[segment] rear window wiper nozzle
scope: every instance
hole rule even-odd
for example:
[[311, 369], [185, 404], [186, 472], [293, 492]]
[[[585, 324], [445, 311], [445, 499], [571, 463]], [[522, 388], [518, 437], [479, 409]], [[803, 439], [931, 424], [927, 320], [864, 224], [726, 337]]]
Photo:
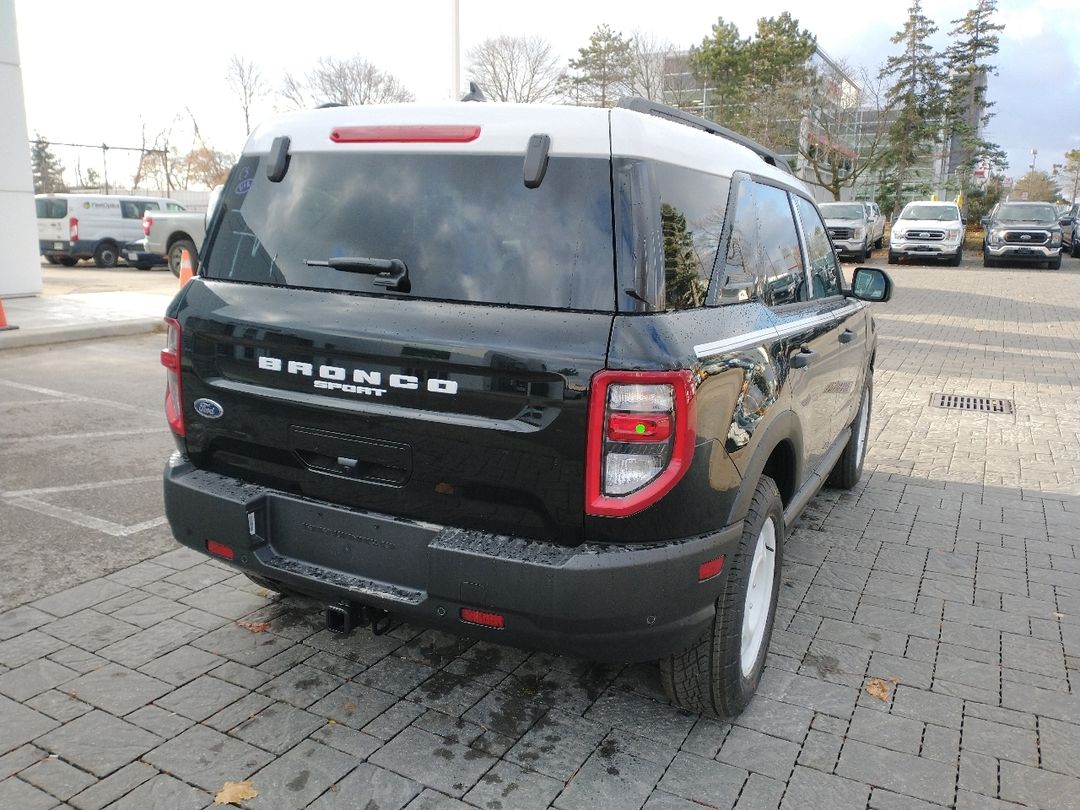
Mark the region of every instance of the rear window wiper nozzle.
[[305, 259], [304, 263], [308, 266], [328, 267], [340, 271], [374, 275], [373, 283], [391, 290], [408, 293], [411, 288], [407, 266], [400, 259], [384, 259], [361, 257], [332, 257], [324, 260]]

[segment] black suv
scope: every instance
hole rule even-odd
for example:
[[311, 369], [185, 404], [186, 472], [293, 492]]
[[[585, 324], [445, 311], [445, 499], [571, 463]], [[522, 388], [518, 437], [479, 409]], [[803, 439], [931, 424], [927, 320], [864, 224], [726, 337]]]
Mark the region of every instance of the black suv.
[[985, 268], [1010, 263], [1039, 263], [1051, 269], [1059, 269], [1061, 265], [1062, 241], [1062, 229], [1055, 205], [1047, 202], [1004, 202], [996, 205], [991, 214], [983, 219], [984, 230], [983, 261]]
[[786, 532], [825, 480], [850, 488], [859, 479], [867, 444], [877, 332], [865, 301], [888, 300], [892, 284], [881, 270], [859, 267], [847, 289], [819, 211], [804, 187], [770, 151], [702, 119], [635, 98], [610, 109], [475, 104], [324, 109], [284, 117], [255, 131], [230, 176], [210, 224], [199, 272], [168, 309], [166, 412], [178, 446], [165, 471], [165, 502], [171, 528], [181, 543], [227, 561], [265, 587], [322, 599], [331, 630], [386, 624], [387, 615], [480, 638], [604, 660], [658, 661], [673, 701], [721, 717], [734, 717], [749, 701], [764, 665], [775, 609]]

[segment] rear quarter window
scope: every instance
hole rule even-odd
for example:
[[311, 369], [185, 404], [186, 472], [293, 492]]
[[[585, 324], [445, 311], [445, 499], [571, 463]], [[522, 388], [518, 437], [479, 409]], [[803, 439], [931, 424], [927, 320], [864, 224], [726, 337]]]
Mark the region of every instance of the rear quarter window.
[[66, 217], [68, 208], [67, 200], [63, 199], [35, 199], [37, 219], [60, 219]]

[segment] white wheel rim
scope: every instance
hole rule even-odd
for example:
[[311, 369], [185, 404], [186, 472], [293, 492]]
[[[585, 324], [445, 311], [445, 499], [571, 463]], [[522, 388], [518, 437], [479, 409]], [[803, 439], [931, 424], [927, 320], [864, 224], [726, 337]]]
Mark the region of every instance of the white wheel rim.
[[774, 521], [770, 515], [766, 520], [759, 533], [754, 551], [744, 606], [741, 642], [741, 669], [743, 677], [750, 677], [753, 671], [762, 646], [769, 618], [772, 612], [774, 574], [775, 570], [776, 532]]
[[866, 445], [866, 440], [868, 432], [868, 419], [869, 397], [868, 392], [864, 392], [860, 408], [857, 429], [855, 463], [856, 467], [861, 466]]

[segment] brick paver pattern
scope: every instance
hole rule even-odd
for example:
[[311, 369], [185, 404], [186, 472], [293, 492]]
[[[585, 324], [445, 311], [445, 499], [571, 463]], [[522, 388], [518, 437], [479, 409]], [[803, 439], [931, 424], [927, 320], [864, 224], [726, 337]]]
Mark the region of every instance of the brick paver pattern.
[[[1071, 683], [1080, 676], [1080, 263], [1066, 258], [1063, 271], [890, 268], [900, 290], [893, 302], [874, 311], [880, 333], [871, 442], [864, 478], [852, 492], [822, 491], [788, 539], [776, 629], [759, 692], [746, 712], [731, 726], [669, 706], [652, 665], [609, 666], [468, 640], [401, 624], [379, 637], [363, 632], [343, 640], [326, 632], [316, 603], [270, 595], [224, 565], [180, 549], [0, 614], [0, 808], [203, 808], [226, 781], [250, 780], [258, 792], [250, 808], [650, 808], [935, 808], [1080, 808], [1080, 700]], [[936, 391], [1013, 399], [1013, 415], [945, 411], [928, 404]], [[875, 677], [888, 691], [884, 701], [863, 689]]]

